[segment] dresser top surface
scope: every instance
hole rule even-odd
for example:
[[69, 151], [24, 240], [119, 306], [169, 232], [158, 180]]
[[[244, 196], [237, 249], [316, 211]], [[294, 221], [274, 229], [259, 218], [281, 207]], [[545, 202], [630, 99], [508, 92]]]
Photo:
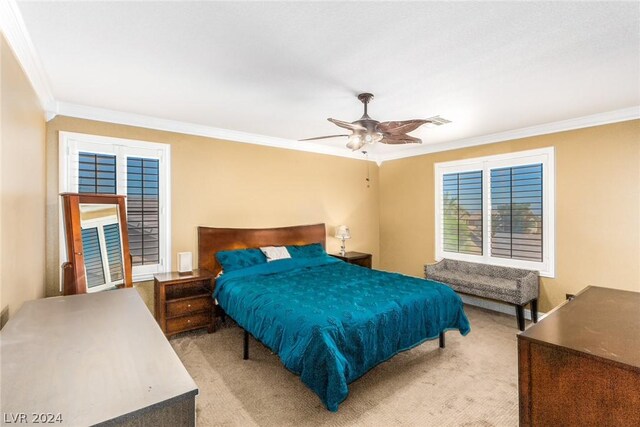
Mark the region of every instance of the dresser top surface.
[[1, 412], [6, 413], [61, 413], [64, 425], [91, 425], [113, 419], [180, 396], [197, 393], [197, 386], [166, 339], [136, 290], [129, 288], [97, 293], [42, 299], [26, 302], [0, 333], [1, 369]]
[[154, 275], [155, 279], [160, 282], [180, 282], [185, 281], [204, 280], [213, 278], [212, 273], [206, 270], [202, 269], [195, 269], [195, 270], [183, 273], [176, 272], [160, 273]]
[[640, 368], [640, 293], [599, 287], [588, 287], [572, 300], [568, 301], [550, 313], [543, 319], [520, 334], [518, 339], [526, 339], [565, 348], [638, 368]]
[[337, 258], [353, 260], [355, 260], [367, 258], [373, 256], [371, 255], [372, 254], [353, 251], [349, 251], [344, 255], [342, 255], [338, 253], [336, 254], [330, 254], [333, 256]]

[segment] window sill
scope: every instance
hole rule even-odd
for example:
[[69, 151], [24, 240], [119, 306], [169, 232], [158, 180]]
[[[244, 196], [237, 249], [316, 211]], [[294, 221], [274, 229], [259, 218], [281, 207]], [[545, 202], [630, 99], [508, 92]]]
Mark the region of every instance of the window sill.
[[154, 279], [154, 274], [152, 273], [145, 273], [147, 274], [143, 274], [133, 275], [133, 283], [136, 284], [142, 282], [146, 282], [155, 280]]

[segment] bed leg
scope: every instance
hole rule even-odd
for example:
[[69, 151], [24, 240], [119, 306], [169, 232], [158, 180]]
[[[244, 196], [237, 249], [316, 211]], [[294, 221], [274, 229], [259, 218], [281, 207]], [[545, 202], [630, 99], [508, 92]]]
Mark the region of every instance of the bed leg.
[[244, 334], [244, 339], [243, 358], [244, 360], [248, 360], [249, 358], [249, 334], [245, 329]]
[[439, 338], [439, 347], [441, 348], [445, 348], [445, 333], [444, 331], [440, 333]]

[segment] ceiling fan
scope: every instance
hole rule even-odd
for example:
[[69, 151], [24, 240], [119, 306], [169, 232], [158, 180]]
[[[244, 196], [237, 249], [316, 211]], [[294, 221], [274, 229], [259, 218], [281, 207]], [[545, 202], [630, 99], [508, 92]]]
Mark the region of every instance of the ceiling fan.
[[361, 149], [366, 144], [372, 144], [378, 142], [389, 144], [399, 144], [422, 143], [421, 139], [408, 135], [408, 133], [413, 131], [425, 124], [433, 126], [439, 126], [450, 122], [449, 120], [436, 116], [426, 119], [418, 119], [402, 121], [392, 121], [380, 122], [369, 117], [367, 111], [368, 103], [375, 97], [370, 93], [360, 93], [357, 98], [364, 104], [364, 113], [361, 118], [351, 123], [331, 118], [326, 119], [342, 128], [350, 130], [351, 134], [332, 135], [302, 139], [299, 141], [307, 141], [340, 137], [348, 137], [347, 147], [354, 151]]

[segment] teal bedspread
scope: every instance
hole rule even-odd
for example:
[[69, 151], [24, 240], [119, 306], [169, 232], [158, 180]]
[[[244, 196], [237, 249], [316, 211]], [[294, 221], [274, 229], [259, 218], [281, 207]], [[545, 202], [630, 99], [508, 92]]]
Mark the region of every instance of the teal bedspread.
[[457, 329], [464, 336], [471, 330], [460, 297], [447, 286], [432, 281], [355, 266], [326, 255], [320, 257], [280, 260], [226, 273], [217, 279], [214, 295], [225, 312], [241, 326], [277, 354], [288, 369], [301, 377], [302, 381], [317, 394], [329, 410], [337, 411], [339, 405], [348, 395], [348, 385], [377, 365], [401, 351], [409, 349], [427, 340], [437, 338], [442, 331]]

